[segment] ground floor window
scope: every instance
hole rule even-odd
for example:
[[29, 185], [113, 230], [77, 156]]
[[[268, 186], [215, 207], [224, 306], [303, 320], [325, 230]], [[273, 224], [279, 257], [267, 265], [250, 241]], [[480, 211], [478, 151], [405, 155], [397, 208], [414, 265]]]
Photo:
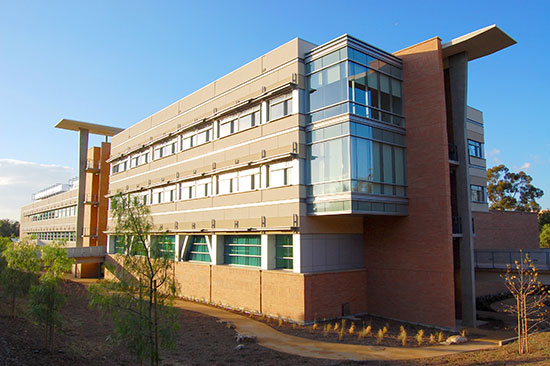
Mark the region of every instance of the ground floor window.
[[123, 254], [125, 251], [124, 238], [121, 236], [115, 236], [114, 239], [114, 253], [117, 254]]
[[276, 268], [283, 269], [293, 269], [293, 235], [276, 235]]
[[151, 256], [156, 257], [175, 258], [175, 235], [163, 235], [161, 236], [151, 236], [151, 243], [152, 251]]
[[206, 236], [189, 236], [188, 243], [189, 249], [186, 256], [185, 260], [205, 262], [210, 262], [211, 260], [207, 244]]
[[234, 264], [259, 267], [261, 264], [261, 236], [246, 235], [248, 236], [229, 235], [224, 237], [224, 264]]

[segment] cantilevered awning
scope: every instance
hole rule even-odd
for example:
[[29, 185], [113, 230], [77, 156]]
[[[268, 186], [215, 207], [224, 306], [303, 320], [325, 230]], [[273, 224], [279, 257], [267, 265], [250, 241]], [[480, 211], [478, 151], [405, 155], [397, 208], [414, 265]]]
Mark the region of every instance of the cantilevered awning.
[[108, 126], [79, 121], [67, 119], [63, 119], [55, 125], [55, 128], [65, 129], [69, 130], [78, 131], [82, 129], [87, 130], [92, 134], [108, 136], [112, 136], [124, 130], [123, 129], [115, 127]]
[[442, 45], [443, 60], [444, 59], [459, 53], [466, 52], [468, 57], [468, 62], [478, 58], [486, 56], [510, 46], [516, 44], [517, 42], [507, 34], [495, 25], [492, 25], [481, 29], [459, 37], [452, 40]]

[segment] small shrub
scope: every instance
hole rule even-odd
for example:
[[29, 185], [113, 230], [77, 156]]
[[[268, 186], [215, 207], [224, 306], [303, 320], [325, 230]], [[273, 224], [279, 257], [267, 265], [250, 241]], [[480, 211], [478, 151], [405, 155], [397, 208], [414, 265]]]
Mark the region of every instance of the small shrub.
[[384, 326], [382, 330], [385, 337], [386, 333], [387, 335], [388, 329], [389, 329], [387, 325], [385, 326]]
[[432, 344], [436, 343], [436, 336], [432, 333], [430, 333], [429, 342]]
[[365, 337], [371, 334], [371, 329], [373, 328], [369, 325], [370, 326], [365, 327], [359, 332], [358, 336], [358, 340], [360, 340]]
[[444, 333], [441, 331], [437, 333], [437, 339], [438, 343], [442, 343], [443, 342], [445, 337], [444, 338]]
[[407, 340], [407, 333], [404, 327], [402, 325], [400, 328], [400, 332], [397, 338], [398, 341], [400, 341], [403, 347], [406, 346]]
[[383, 329], [379, 329], [376, 336], [376, 343], [378, 344], [382, 343], [383, 340], [385, 336]]
[[421, 346], [424, 340], [424, 330], [420, 329], [416, 335], [415, 338], [418, 345], [419, 346]]
[[325, 325], [323, 329], [323, 334], [325, 337], [328, 336], [328, 335], [332, 329], [332, 324], [328, 323], [330, 324]]
[[314, 323], [312, 327], [313, 330], [317, 330], [319, 326], [318, 327], [318, 323]]
[[339, 323], [336, 322], [334, 326], [334, 331], [338, 331], [339, 327]]
[[283, 320], [280, 318], [278, 318], [278, 326], [281, 327], [283, 326]]
[[467, 337], [468, 333], [467, 329], [462, 329], [461, 333], [460, 333], [462, 337]]
[[355, 332], [355, 325], [353, 322], [348, 331], [350, 335], [353, 335]]

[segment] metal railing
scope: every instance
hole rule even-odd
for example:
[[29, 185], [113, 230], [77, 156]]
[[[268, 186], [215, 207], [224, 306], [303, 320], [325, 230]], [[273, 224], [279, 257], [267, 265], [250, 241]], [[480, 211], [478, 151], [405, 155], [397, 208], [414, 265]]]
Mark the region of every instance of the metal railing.
[[93, 237], [97, 236], [97, 227], [83, 227], [83, 236], [88, 236]]
[[89, 170], [100, 170], [101, 166], [100, 161], [92, 160], [93, 159], [89, 159], [87, 160], [86, 169]]
[[[498, 249], [488, 250], [481, 250], [481, 249], [474, 252], [475, 267], [481, 269], [507, 269], [508, 265], [512, 266], [513, 269], [515, 265], [515, 261], [521, 261], [521, 253], [519, 249], [515, 250], [502, 250]], [[550, 270], [550, 249], [531, 249], [527, 250], [523, 250], [523, 255], [528, 254], [534, 265], [537, 270]]]
[[450, 161], [454, 161], [457, 162], [459, 161], [458, 156], [458, 152], [457, 145], [453, 144], [448, 144], [449, 158]]
[[452, 219], [452, 233], [455, 234], [462, 234], [463, 230], [462, 229], [462, 222], [461, 217], [457, 216], [453, 216]]

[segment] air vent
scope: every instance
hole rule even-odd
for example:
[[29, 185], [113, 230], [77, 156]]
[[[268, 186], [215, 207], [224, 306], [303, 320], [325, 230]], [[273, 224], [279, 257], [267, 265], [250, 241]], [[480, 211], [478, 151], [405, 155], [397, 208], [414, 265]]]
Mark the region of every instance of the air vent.
[[197, 170], [193, 170], [193, 174], [197, 174]]
[[177, 221], [175, 221], [174, 224], [174, 228], [177, 229], [179, 228], [179, 225]]
[[261, 153], [261, 157], [264, 158], [265, 158], [267, 154], [266, 155], [266, 150], [262, 150]]
[[239, 164], [239, 159], [235, 159], [235, 164]]

